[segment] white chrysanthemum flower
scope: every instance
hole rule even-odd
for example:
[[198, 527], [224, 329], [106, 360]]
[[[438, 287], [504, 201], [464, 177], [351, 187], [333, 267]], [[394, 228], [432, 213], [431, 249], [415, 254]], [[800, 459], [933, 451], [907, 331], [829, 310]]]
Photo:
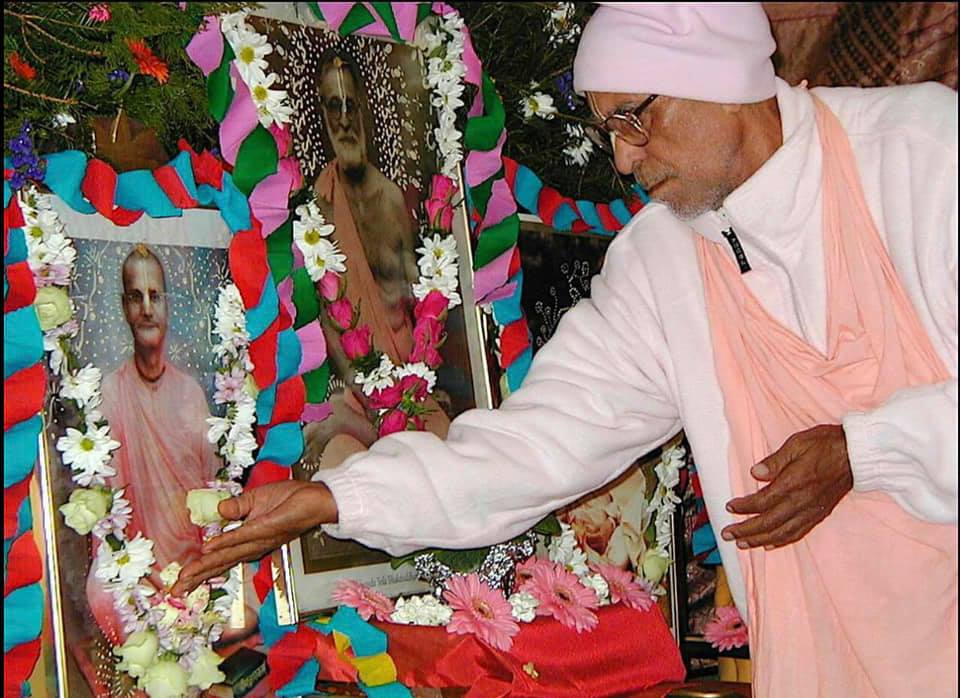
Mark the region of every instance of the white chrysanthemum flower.
[[100, 539], [104, 539], [108, 535], [120, 536], [128, 524], [132, 515], [132, 509], [129, 501], [123, 497], [124, 489], [118, 489], [113, 492], [113, 498], [111, 508], [107, 516], [98, 522], [92, 530], [93, 535]]
[[259, 121], [264, 128], [268, 128], [273, 124], [289, 123], [293, 112], [287, 101], [287, 91], [270, 89], [278, 77], [276, 73], [271, 73], [262, 79], [254, 81], [250, 88], [251, 96], [257, 108]]
[[391, 615], [391, 621], [400, 624], [424, 626], [444, 626], [449, 622], [453, 612], [451, 608], [441, 602], [434, 596], [428, 594], [420, 596], [413, 596], [397, 599], [394, 611]]
[[394, 366], [390, 359], [386, 354], [382, 354], [380, 360], [380, 364], [368, 374], [357, 372], [354, 382], [361, 386], [363, 393], [368, 396], [372, 394], [375, 390], [380, 390], [388, 388], [394, 384], [393, 378]]
[[234, 440], [228, 440], [222, 451], [222, 455], [230, 464], [245, 468], [251, 466], [255, 461], [253, 454], [257, 447], [256, 441], [251, 432], [247, 431], [238, 434]]
[[305, 266], [311, 279], [316, 282], [320, 280], [329, 271], [343, 274], [346, 270], [346, 256], [342, 254], [335, 243], [325, 238], [321, 238], [316, 244], [311, 255], [304, 255]]
[[58, 265], [70, 267], [74, 264], [77, 253], [71, 241], [60, 233], [52, 233], [43, 237], [41, 242], [35, 245], [28, 255], [28, 266], [35, 272], [45, 265]]
[[567, 146], [562, 151], [565, 161], [569, 164], [580, 166], [586, 165], [594, 151], [594, 145], [585, 135], [582, 127], [578, 124], [564, 124], [564, 130], [571, 139]]
[[508, 601], [511, 606], [513, 617], [517, 620], [523, 622], [532, 622], [536, 615], [536, 610], [539, 605], [538, 599], [531, 592], [520, 592], [510, 595]]
[[421, 300], [434, 290], [438, 291], [448, 299], [448, 308], [452, 309], [463, 302], [457, 290], [457, 281], [456, 276], [436, 275], [435, 276], [422, 278], [419, 283], [413, 284], [412, 289], [415, 297], [419, 300]]
[[123, 543], [119, 550], [114, 551], [109, 545], [103, 544], [98, 548], [96, 577], [104, 582], [115, 583], [121, 588], [134, 586], [149, 570], [154, 561], [153, 548], [153, 542], [139, 534], [134, 539]]
[[96, 406], [100, 401], [100, 387], [102, 375], [100, 369], [89, 364], [74, 374], [68, 374], [63, 377], [60, 390], [60, 395], [65, 398], [74, 400], [80, 408]]
[[541, 91], [537, 91], [521, 100], [521, 106], [523, 114], [525, 120], [529, 120], [535, 116], [547, 120], [552, 120], [558, 111], [554, 104], [553, 97]]
[[432, 392], [437, 380], [436, 373], [423, 362], [417, 362], [415, 363], [409, 363], [399, 366], [394, 369], [394, 376], [398, 381], [407, 376], [412, 375], [418, 376], [426, 382], [428, 392]]
[[273, 52], [272, 44], [267, 43], [266, 36], [255, 32], [242, 30], [236, 31], [230, 30], [225, 35], [235, 54], [235, 63], [242, 79], [248, 85], [253, 85], [264, 80], [268, 64], [264, 57]]
[[566, 569], [578, 576], [586, 575], [589, 571], [586, 554], [579, 546], [573, 529], [567, 523], [561, 523], [561, 535], [553, 538], [548, 549], [550, 560], [564, 565]]
[[66, 364], [65, 343], [68, 338], [75, 336], [79, 329], [79, 325], [76, 320], [72, 319], [65, 323], [44, 333], [43, 339], [44, 351], [49, 353], [49, 364], [52, 372], [56, 375], [60, 375]]
[[229, 32], [234, 33], [241, 33], [246, 32], [251, 33], [254, 31], [246, 22], [249, 12], [242, 10], [236, 12], [220, 15], [220, 23], [221, 31], [225, 34]]
[[422, 276], [432, 276], [445, 267], [455, 263], [458, 258], [456, 246], [456, 241], [452, 235], [435, 235], [423, 238], [423, 246], [416, 249], [420, 256], [418, 263]]
[[76, 118], [67, 111], [60, 111], [53, 116], [52, 123], [55, 128], [62, 129], [66, 128], [69, 125], [77, 123]]
[[110, 452], [120, 447], [120, 443], [110, 438], [109, 425], [92, 429], [88, 428], [85, 433], [71, 427], [67, 428], [66, 435], [58, 439], [56, 447], [63, 455], [63, 463], [72, 467], [74, 481], [84, 487], [104, 484], [104, 478], [114, 476], [117, 472], [108, 465], [111, 458]]
[[232, 424], [227, 417], [206, 417], [206, 421], [209, 427], [207, 434], [207, 438], [209, 442], [215, 444], [219, 442], [221, 438], [225, 437], [230, 431]]
[[432, 92], [431, 104], [436, 108], [448, 110], [455, 110], [465, 104], [461, 98], [465, 90], [464, 84], [460, 81], [453, 79], [444, 79], [438, 81]]
[[593, 574], [580, 577], [581, 584], [595, 591], [598, 601], [601, 606], [610, 604], [609, 585], [601, 574]]
[[219, 357], [228, 354], [236, 355], [238, 349], [249, 343], [249, 335], [246, 328], [246, 321], [243, 301], [238, 288], [235, 284], [228, 284], [220, 289], [217, 305], [215, 331], [222, 341], [214, 348]]

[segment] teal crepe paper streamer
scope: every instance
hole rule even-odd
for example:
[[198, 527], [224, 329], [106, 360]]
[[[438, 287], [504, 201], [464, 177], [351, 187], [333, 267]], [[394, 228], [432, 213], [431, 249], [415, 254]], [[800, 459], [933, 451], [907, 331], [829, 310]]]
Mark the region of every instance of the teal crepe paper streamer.
[[257, 397], [256, 404], [256, 412], [257, 424], [261, 426], [268, 425], [271, 421], [276, 399], [276, 390], [277, 384], [275, 383], [260, 391]]
[[[278, 334], [278, 373], [276, 381], [279, 384], [297, 375], [302, 358], [302, 347], [294, 329], [288, 329]], [[268, 281], [268, 286], [273, 282]]]
[[299, 422], [290, 422], [276, 425], [268, 431], [257, 457], [257, 461], [270, 461], [285, 466], [291, 466], [299, 459], [303, 451], [303, 439], [302, 432]]
[[4, 447], [3, 451], [4, 461], [4, 489], [20, 482], [29, 475], [33, 468], [37, 455], [38, 437], [43, 423], [39, 414], [15, 425], [4, 432]]
[[149, 170], [135, 170], [120, 174], [117, 181], [117, 185], [114, 195], [114, 201], [116, 205], [129, 210], [143, 211], [151, 217], [157, 218], [178, 217], [182, 215], [182, 210], [178, 208], [172, 203]]
[[385, 633], [362, 619], [354, 608], [344, 606], [340, 606], [328, 624], [310, 624], [324, 634], [328, 634], [336, 630], [350, 638], [352, 648], [355, 656], [360, 657], [366, 657], [387, 652], [387, 637]]
[[34, 640], [39, 636], [42, 624], [42, 610], [44, 603], [43, 593], [38, 582], [14, 590], [4, 597], [4, 650], [5, 654], [18, 645]]
[[553, 227], [558, 230], [565, 231], [571, 230], [573, 222], [577, 219], [577, 215], [568, 203], [563, 203], [557, 210], [553, 219]]
[[320, 668], [318, 661], [314, 658], [310, 658], [304, 663], [291, 681], [277, 690], [276, 695], [280, 697], [286, 697], [305, 696], [314, 694], [317, 676]]
[[278, 316], [278, 310], [279, 300], [275, 286], [268, 275], [265, 281], [260, 300], [256, 306], [246, 311], [246, 325], [251, 341], [259, 338], [270, 326]]
[[197, 200], [197, 187], [193, 173], [191, 156], [189, 152], [185, 151], [181, 151], [169, 164], [175, 170], [185, 189], [191, 198]]
[[508, 384], [512, 392], [520, 388], [528, 372], [532, 362], [533, 354], [531, 347], [527, 347], [527, 349], [517, 357], [513, 363], [506, 369]]
[[275, 594], [271, 588], [261, 605], [259, 628], [261, 636], [265, 646], [271, 647], [286, 635], [297, 630], [297, 625], [284, 626], [280, 626], [277, 621], [277, 614]]
[[95, 212], [95, 208], [84, 198], [80, 187], [86, 172], [87, 156], [81, 151], [68, 150], [45, 156], [47, 167], [44, 183], [49, 189], [66, 203], [74, 210], [86, 214], [91, 214]]
[[612, 213], [623, 226], [631, 220], [632, 216], [623, 199], [618, 199], [610, 203], [610, 209]]
[[496, 323], [504, 327], [523, 318], [521, 303], [522, 291], [523, 273], [521, 268], [514, 276], [509, 279], [507, 283], [516, 282], [516, 286], [514, 292], [508, 297], [492, 302], [493, 313]]
[[4, 314], [4, 377], [5, 381], [17, 372], [33, 366], [43, 358], [43, 344], [42, 333], [39, 326], [35, 309], [32, 305], [28, 305], [11, 312]]
[[8, 239], [8, 249], [7, 254], [4, 259], [5, 267], [27, 260], [28, 255], [28, 251], [22, 229], [18, 228], [9, 230]]

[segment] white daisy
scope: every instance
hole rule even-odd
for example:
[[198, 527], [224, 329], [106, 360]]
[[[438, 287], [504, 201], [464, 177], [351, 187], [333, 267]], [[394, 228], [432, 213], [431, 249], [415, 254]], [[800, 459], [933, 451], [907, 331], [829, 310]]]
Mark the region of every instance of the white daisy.
[[80, 408], [96, 406], [100, 401], [101, 370], [89, 364], [74, 374], [69, 373], [63, 377], [60, 390], [61, 396], [75, 401]]
[[564, 124], [564, 129], [568, 136], [572, 139], [562, 151], [567, 164], [582, 166], [586, 165], [594, 151], [594, 145], [585, 135], [582, 127], [578, 124]]
[[524, 98], [520, 102], [525, 121], [535, 116], [547, 120], [551, 120], [558, 111], [554, 104], [553, 97], [540, 91], [538, 91]]
[[457, 290], [457, 279], [440, 275], [430, 277], [422, 277], [419, 283], [413, 284], [412, 289], [415, 297], [419, 300], [421, 300], [434, 290], [438, 291], [448, 299], [448, 307], [450, 310], [463, 302]]
[[289, 123], [294, 110], [287, 104], [287, 91], [270, 89], [278, 77], [276, 73], [271, 73], [264, 78], [253, 83], [250, 90], [252, 98], [257, 108], [259, 121], [265, 128], [269, 128], [271, 124]]
[[343, 274], [346, 270], [345, 262], [347, 257], [339, 251], [336, 243], [322, 237], [313, 247], [311, 255], [304, 255], [305, 266], [312, 281], [318, 281], [329, 271]]
[[458, 257], [456, 246], [456, 241], [452, 235], [444, 235], [435, 234], [423, 239], [423, 246], [415, 250], [421, 255], [418, 261], [422, 275], [427, 276], [433, 275], [439, 270], [457, 261]]
[[426, 383], [428, 392], [432, 392], [436, 382], [436, 373], [423, 362], [418, 362], [414, 363], [407, 363], [394, 369], [394, 377], [399, 380], [409, 375], [413, 375], [421, 377]]
[[532, 622], [536, 615], [536, 610], [539, 605], [538, 599], [531, 592], [520, 592], [510, 595], [508, 601], [511, 606], [513, 617], [517, 620], [523, 622]]
[[253, 29], [244, 22], [250, 13], [241, 10], [236, 12], [220, 15], [220, 23], [221, 31], [225, 34], [229, 32], [234, 33], [244, 33], [242, 32], [252, 33]]
[[66, 435], [57, 439], [56, 448], [63, 453], [63, 461], [65, 465], [70, 465], [74, 473], [73, 479], [82, 486], [87, 487], [93, 484], [104, 485], [104, 478], [116, 475], [115, 470], [108, 465], [111, 457], [110, 452], [120, 447], [120, 443], [109, 437], [109, 425], [93, 429], [88, 428], [85, 433], [71, 427], [67, 428]]
[[264, 57], [273, 52], [273, 47], [267, 41], [266, 36], [242, 29], [238, 31], [230, 30], [225, 35], [235, 54], [235, 63], [242, 79], [248, 85], [253, 85], [264, 80], [268, 64]]
[[335, 226], [327, 222], [314, 201], [310, 201], [306, 204], [297, 207], [296, 212], [298, 216], [293, 223], [293, 230], [294, 240], [304, 257], [308, 257], [314, 254], [320, 242], [331, 235], [335, 230]]
[[118, 550], [114, 551], [110, 545], [102, 545], [98, 548], [96, 577], [105, 582], [115, 582], [122, 588], [128, 588], [134, 586], [149, 570], [154, 561], [153, 548], [153, 541], [145, 538], [139, 532], [133, 540], [124, 542]]
[[371, 371], [368, 375], [358, 371], [355, 377], [355, 383], [361, 386], [364, 394], [368, 396], [372, 394], [374, 390], [381, 390], [389, 387], [393, 385], [393, 376], [394, 367], [391, 360], [386, 354], [382, 354], [379, 366]]

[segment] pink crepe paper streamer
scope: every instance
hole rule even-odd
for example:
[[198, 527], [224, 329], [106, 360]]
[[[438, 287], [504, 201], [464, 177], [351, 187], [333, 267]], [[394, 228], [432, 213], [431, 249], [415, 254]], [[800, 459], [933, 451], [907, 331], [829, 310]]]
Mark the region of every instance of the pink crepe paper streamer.
[[502, 168], [501, 152], [506, 140], [506, 131], [504, 128], [495, 147], [488, 151], [482, 151], [474, 150], [469, 153], [466, 160], [466, 177], [468, 186], [475, 187], [495, 175]]
[[259, 122], [256, 106], [245, 83], [240, 76], [235, 64], [231, 64], [230, 75], [235, 78], [235, 95], [226, 115], [220, 126], [220, 133], [221, 153], [225, 161], [231, 164], [235, 164], [238, 151], [243, 141], [253, 130]]
[[295, 322], [297, 314], [295, 303], [293, 301], [293, 295], [294, 287], [292, 277], [287, 277], [277, 285], [277, 291], [279, 299], [281, 303], [291, 318], [291, 322]]
[[464, 50], [462, 58], [466, 68], [465, 80], [470, 84], [478, 86], [481, 84], [482, 70], [482, 65], [473, 45], [470, 33], [468, 28], [464, 27]]
[[294, 270], [302, 268], [305, 266], [305, 259], [302, 252], [299, 247], [295, 242], [292, 248], [293, 254], [293, 268]]
[[468, 112], [468, 117], [473, 118], [483, 115], [483, 96], [481, 91], [478, 91]]
[[324, 18], [324, 21], [334, 30], [338, 30], [343, 21], [349, 13], [353, 6], [353, 3], [345, 2], [318, 2], [317, 4]]
[[219, 19], [215, 16], [207, 16], [202, 28], [193, 37], [186, 48], [186, 52], [190, 58], [203, 72], [204, 76], [208, 76], [211, 72], [219, 67], [223, 57], [223, 36], [219, 28]]
[[491, 292], [483, 298], [477, 301], [477, 304], [486, 304], [509, 298], [514, 295], [517, 287], [517, 281], [512, 281]]
[[285, 222], [289, 215], [289, 211], [286, 204], [293, 182], [293, 176], [289, 170], [283, 170], [267, 177], [257, 184], [250, 196], [249, 200], [252, 213], [261, 223], [261, 233], [264, 238], [271, 234]]
[[478, 303], [485, 302], [490, 302], [489, 295], [504, 285], [508, 278], [510, 265], [514, 251], [512, 247], [479, 269], [474, 272], [474, 293]]
[[414, 2], [397, 2], [392, 4], [394, 15], [400, 36], [405, 40], [412, 42], [415, 36], [418, 3]]
[[318, 422], [328, 418], [332, 413], [332, 405], [328, 402], [318, 404], [306, 403], [300, 420], [305, 423]]
[[487, 209], [479, 230], [484, 230], [500, 222], [517, 211], [516, 201], [513, 196], [508, 183], [503, 177], [493, 182], [490, 199], [488, 202]]
[[302, 375], [321, 366], [327, 357], [327, 345], [320, 321], [315, 320], [297, 330], [296, 333], [301, 345], [302, 353], [301, 362], [298, 371], [298, 375]]

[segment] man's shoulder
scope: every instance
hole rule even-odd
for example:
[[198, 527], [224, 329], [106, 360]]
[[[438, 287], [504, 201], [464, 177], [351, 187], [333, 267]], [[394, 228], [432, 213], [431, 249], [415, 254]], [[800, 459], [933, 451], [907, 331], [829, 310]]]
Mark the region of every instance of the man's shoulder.
[[661, 250], [671, 247], [671, 243], [689, 237], [692, 233], [691, 227], [675, 216], [666, 205], [651, 201], [641, 209], [619, 232], [610, 247], [611, 250], [618, 249], [621, 253], [640, 254], [648, 251]]
[[902, 136], [923, 138], [948, 144], [957, 142], [958, 105], [957, 92], [934, 81], [914, 84], [872, 88], [839, 87], [833, 88], [817, 88], [813, 90], [837, 115], [850, 136], [880, 136], [894, 132]]

